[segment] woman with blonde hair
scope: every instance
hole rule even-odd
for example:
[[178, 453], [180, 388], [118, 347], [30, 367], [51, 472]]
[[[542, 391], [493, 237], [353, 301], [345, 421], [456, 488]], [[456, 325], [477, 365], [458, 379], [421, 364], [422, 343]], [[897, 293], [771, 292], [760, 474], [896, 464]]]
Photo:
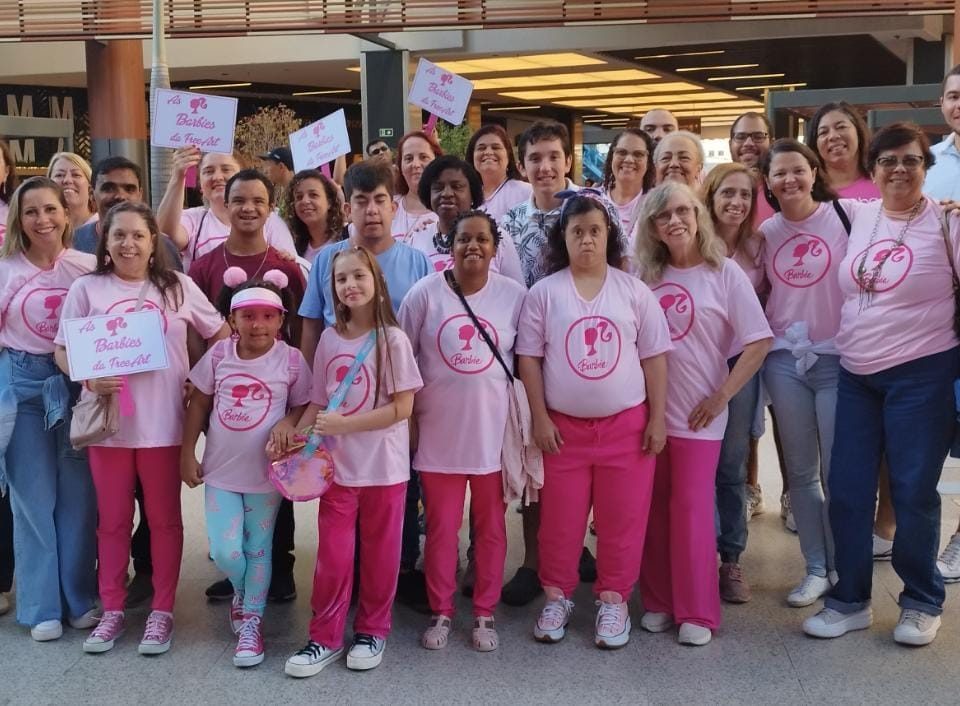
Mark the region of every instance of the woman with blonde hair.
[[96, 205], [93, 197], [92, 170], [90, 164], [81, 156], [72, 152], [58, 152], [51, 157], [46, 175], [61, 187], [67, 203], [67, 210], [71, 225], [71, 229], [75, 230], [81, 226], [96, 221], [98, 217]]
[[[668, 180], [647, 194], [638, 222], [636, 257], [643, 280], [650, 286], [666, 316], [674, 349], [667, 353], [666, 447], [657, 459], [652, 502], [640, 578], [646, 611], [640, 625], [649, 632], [662, 632], [679, 623], [679, 642], [691, 645], [706, 645], [721, 622], [720, 600], [716, 572], [716, 541], [714, 525], [714, 489], [729, 400], [757, 373], [772, 342], [772, 334], [752, 286], [742, 269], [725, 257], [725, 244], [715, 235], [708, 211], [687, 185]], [[741, 354], [731, 370], [726, 363], [731, 353]]]

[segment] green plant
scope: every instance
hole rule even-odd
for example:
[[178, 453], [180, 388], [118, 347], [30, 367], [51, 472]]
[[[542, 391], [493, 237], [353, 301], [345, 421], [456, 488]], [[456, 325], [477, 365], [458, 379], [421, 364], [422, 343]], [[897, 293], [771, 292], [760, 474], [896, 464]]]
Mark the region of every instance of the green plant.
[[445, 154], [453, 155], [463, 159], [465, 156], [467, 145], [472, 134], [472, 131], [469, 125], [465, 123], [458, 126], [454, 126], [442, 120], [437, 120], [436, 137]]

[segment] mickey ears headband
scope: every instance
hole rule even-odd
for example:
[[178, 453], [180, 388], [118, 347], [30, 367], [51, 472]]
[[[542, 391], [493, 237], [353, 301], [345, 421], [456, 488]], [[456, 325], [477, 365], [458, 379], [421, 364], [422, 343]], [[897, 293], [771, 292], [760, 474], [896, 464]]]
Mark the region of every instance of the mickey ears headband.
[[[283, 312], [286, 311], [278, 294], [264, 287], [249, 287], [239, 291], [232, 296], [230, 308], [231, 312], [237, 309], [254, 306], [267, 306]], [[236, 287], [248, 281], [247, 273], [241, 268], [234, 266], [229, 268], [224, 272], [223, 279], [225, 286]], [[274, 269], [266, 272], [263, 276], [263, 280], [282, 290], [289, 284], [288, 278], [282, 271]]]

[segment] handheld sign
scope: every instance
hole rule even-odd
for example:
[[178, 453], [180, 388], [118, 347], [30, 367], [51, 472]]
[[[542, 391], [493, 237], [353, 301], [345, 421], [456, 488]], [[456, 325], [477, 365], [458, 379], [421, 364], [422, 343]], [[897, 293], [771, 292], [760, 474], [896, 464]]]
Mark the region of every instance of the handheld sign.
[[63, 320], [60, 325], [64, 331], [71, 380], [76, 381], [157, 370], [169, 367], [160, 310], [147, 309], [136, 312], [96, 316], [85, 318]]
[[441, 118], [453, 125], [460, 125], [463, 121], [473, 89], [472, 82], [456, 74], [445, 70], [421, 57], [409, 95], [409, 102], [422, 108], [432, 115], [426, 127], [426, 132], [431, 133], [436, 125], [437, 118]]
[[156, 89], [154, 121], [151, 132], [151, 145], [160, 147], [177, 148], [194, 145], [204, 152], [212, 152], [228, 154], [233, 151], [237, 108], [238, 102], [236, 98], [209, 95], [165, 89]]
[[343, 108], [289, 135], [289, 140], [294, 163], [295, 171], [310, 169], [321, 168], [341, 156], [350, 152], [350, 142]]

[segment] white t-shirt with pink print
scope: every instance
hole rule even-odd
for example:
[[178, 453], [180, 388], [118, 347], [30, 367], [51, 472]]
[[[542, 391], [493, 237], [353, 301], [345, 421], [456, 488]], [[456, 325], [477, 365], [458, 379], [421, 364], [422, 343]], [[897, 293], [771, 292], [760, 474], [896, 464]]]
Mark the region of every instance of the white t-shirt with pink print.
[[54, 351], [63, 305], [70, 287], [77, 278], [92, 271], [97, 261], [93, 255], [65, 248], [49, 271], [34, 266], [22, 252], [0, 260], [0, 346], [37, 355], [49, 354]]
[[[766, 314], [775, 337], [783, 337], [788, 326], [802, 320], [808, 323], [810, 341], [817, 343], [833, 339], [836, 335], [840, 322], [840, 310], [843, 299], [837, 275], [841, 261], [847, 253], [848, 236], [832, 202], [819, 203], [812, 215], [800, 221], [789, 221], [779, 212], [761, 224], [760, 229], [765, 239], [763, 253], [764, 269], [771, 288], [766, 305]], [[850, 215], [853, 202], [842, 200], [839, 205]]]
[[[942, 208], [928, 197], [923, 211], [911, 222], [900, 246], [897, 241], [907, 221], [881, 216], [876, 235], [871, 242], [871, 234], [882, 205], [880, 201], [857, 204], [851, 215], [853, 225], [848, 252], [840, 266], [839, 285], [844, 296], [840, 327], [836, 340], [843, 367], [854, 374], [869, 375], [923, 357], [946, 351], [959, 344], [953, 328], [954, 304], [951, 270], [941, 226]], [[955, 260], [954, 265], [960, 272], [960, 218], [954, 212], [949, 221], [949, 235]], [[858, 277], [862, 262], [864, 281], [875, 281], [872, 294], [862, 291]]]
[[726, 408], [706, 427], [696, 432], [690, 430], [688, 419], [694, 408], [721, 387], [729, 372], [727, 361], [731, 354], [738, 354], [747, 345], [773, 336], [753, 287], [746, 275], [733, 260], [726, 259], [720, 271], [705, 263], [681, 270], [667, 265], [659, 282], [652, 285], [652, 290], [666, 316], [674, 349], [668, 353], [668, 388], [666, 408], [666, 425], [668, 436], [717, 440], [723, 439], [727, 419]]
[[[408, 237], [399, 240], [405, 244], [424, 253], [436, 272], [440, 272], [453, 268], [454, 258], [452, 252], [441, 252], [436, 243], [439, 222], [431, 222]], [[494, 257], [490, 264], [490, 271], [504, 275], [522, 284], [524, 280], [518, 254], [511, 237], [501, 237]]]
[[[177, 310], [151, 282], [148, 286], [142, 309], [156, 309], [161, 312], [169, 367], [165, 369], [126, 375], [129, 390], [137, 409], [132, 416], [120, 416], [119, 432], [100, 442], [100, 446], [126, 448], [144, 448], [178, 446], [182, 443], [183, 386], [189, 371], [187, 348], [187, 331], [190, 326], [206, 340], [218, 333], [224, 324], [223, 319], [196, 284], [188, 276], [175, 272], [183, 291], [183, 299]], [[143, 283], [126, 281], [112, 274], [89, 275], [78, 278], [70, 288], [62, 310], [61, 319], [83, 318], [114, 313], [126, 313], [135, 311]], [[56, 345], [65, 345], [62, 328], [55, 338]], [[92, 397], [94, 393], [83, 388], [82, 398]]]
[[[409, 426], [406, 419], [383, 429], [353, 433], [329, 437], [326, 441], [335, 465], [334, 479], [337, 484], [350, 487], [389, 486], [409, 480]], [[386, 347], [390, 349], [390, 365], [386, 365], [380, 381], [379, 396], [376, 400], [378, 368], [376, 347], [367, 355], [338, 412], [345, 416], [371, 411], [388, 403], [392, 394], [408, 391], [418, 391], [423, 385], [409, 340], [401, 329], [392, 327], [387, 330], [387, 341], [380, 343], [381, 358], [385, 365], [388, 361]], [[325, 407], [348, 371], [368, 335], [352, 339], [343, 338], [332, 326], [321, 333], [314, 360], [311, 402]]]
[[207, 485], [238, 493], [271, 493], [276, 491], [267, 478], [269, 463], [265, 450], [272, 427], [285, 416], [290, 408], [305, 405], [309, 402], [312, 381], [309, 368], [302, 354], [282, 341], [276, 341], [269, 351], [253, 360], [238, 357], [236, 340], [226, 339], [213, 345], [190, 372], [189, 379], [201, 393], [212, 396], [213, 400], [202, 463], [204, 481]]
[[[399, 312], [400, 323], [410, 339], [414, 354], [419, 363], [424, 386], [415, 399], [415, 414], [418, 426], [418, 445], [412, 466], [419, 471], [473, 474], [493, 473], [501, 468], [501, 452], [508, 409], [508, 377], [441, 272], [419, 281], [406, 295]], [[508, 365], [512, 366], [514, 342], [526, 287], [497, 273], [490, 273], [486, 286], [466, 299]]]
[[641, 361], [669, 351], [672, 345], [663, 313], [649, 288], [639, 280], [615, 268], [608, 267], [605, 280], [598, 294], [589, 302], [577, 292], [570, 268], [566, 268], [539, 281], [529, 291], [522, 309], [516, 347], [517, 355], [543, 358], [542, 364], [546, 404], [548, 409], [579, 418], [607, 417], [637, 406], [646, 401], [646, 387]]

